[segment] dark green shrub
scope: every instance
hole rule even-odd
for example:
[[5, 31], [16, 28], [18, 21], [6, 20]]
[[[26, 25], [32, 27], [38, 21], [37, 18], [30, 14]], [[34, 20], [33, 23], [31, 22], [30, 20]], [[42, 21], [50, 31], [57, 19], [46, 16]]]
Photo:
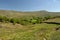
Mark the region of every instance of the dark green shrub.
[[43, 19], [41, 17], [37, 17], [37, 23], [42, 23]]
[[10, 22], [14, 24], [18, 23], [17, 22], [17, 19], [15, 18], [11, 18]]
[[0, 22], [6, 22], [7, 21], [7, 17], [5, 16], [0, 16]]
[[31, 17], [27, 17], [15, 18], [9, 18], [5, 16], [0, 16], [0, 22], [10, 22], [14, 24], [18, 23], [19, 24], [25, 25], [30, 24], [34, 24], [38, 23], [36, 24], [42, 23], [42, 22], [51, 18], [52, 18], [52, 17], [48, 15], [42, 18], [43, 17], [37, 17], [33, 16]]

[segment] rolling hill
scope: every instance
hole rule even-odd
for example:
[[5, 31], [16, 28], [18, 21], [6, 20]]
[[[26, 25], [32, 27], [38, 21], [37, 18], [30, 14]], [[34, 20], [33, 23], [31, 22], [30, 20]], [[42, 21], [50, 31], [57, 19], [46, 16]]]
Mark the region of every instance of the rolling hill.
[[48, 15], [55, 16], [60, 16], [60, 12], [49, 12], [44, 10], [40, 11], [38, 11], [26, 12], [17, 11], [9, 10], [0, 10], [0, 15], [2, 15], [10, 17], [15, 17], [28, 16], [44, 16]]
[[[39, 24], [36, 23], [36, 24], [32, 24], [31, 25], [29, 24], [29, 25], [21, 25], [21, 24], [17, 24], [17, 23], [14, 26], [13, 23], [10, 23], [10, 22], [0, 22], [0, 40], [60, 40], [60, 18], [50, 19], [43, 21], [47, 23], [39, 23]], [[34, 11], [34, 12], [19, 12], [19, 11], [12, 11], [12, 10], [0, 10], [0, 14], [1, 16], [14, 17], [16, 18], [17, 17], [18, 18], [18, 17], [23, 17], [24, 18], [24, 17], [30, 17], [33, 16], [36, 17], [36, 16], [43, 17], [44, 16], [50, 15], [50, 16], [60, 16], [60, 12], [48, 12], [48, 11], [44, 11], [43, 9], [42, 11]], [[25, 23], [29, 21], [23, 20], [21, 23], [23, 22]], [[5, 17], [3, 17], [4, 19], [2, 19], [6, 21], [5, 19]], [[14, 19], [13, 22], [14, 22]], [[26, 22], [23, 21], [26, 21]], [[29, 19], [27, 18], [29, 20]], [[1, 19], [0, 20], [1, 21]], [[0, 17], [1, 18], [1, 17]], [[10, 18], [9, 19], [10, 19]], [[10, 21], [10, 20], [9, 20]], [[16, 21], [16, 20], [15, 20]], [[20, 22], [20, 21], [19, 21]], [[28, 24], [28, 23], [27, 24]]]

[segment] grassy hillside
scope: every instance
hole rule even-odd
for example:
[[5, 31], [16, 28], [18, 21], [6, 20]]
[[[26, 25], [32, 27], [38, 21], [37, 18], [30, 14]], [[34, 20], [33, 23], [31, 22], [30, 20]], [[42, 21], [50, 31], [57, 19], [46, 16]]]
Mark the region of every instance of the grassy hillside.
[[[47, 20], [44, 19], [44, 21], [42, 23], [30, 24], [28, 25], [28, 23], [27, 23], [27, 25], [21, 25], [21, 24], [17, 24], [16, 22], [14, 26], [13, 23], [10, 23], [11, 22], [10, 20], [7, 23], [6, 20], [7, 18], [10, 19], [10, 18], [8, 18], [8, 17], [16, 17], [13, 19], [17, 18], [20, 19], [19, 17], [21, 17], [21, 19], [23, 19], [23, 21], [21, 21], [21, 23], [23, 22], [24, 23], [28, 22], [28, 21], [26, 21], [26, 19], [33, 22], [32, 23], [34, 23], [35, 22], [35, 20], [41, 21], [41, 20], [39, 20], [39, 19], [41, 19], [41, 18], [39, 18], [39, 17], [47, 16], [48, 17], [49, 14], [50, 16], [60, 16], [60, 12], [35, 11], [35, 12], [19, 12], [19, 11], [7, 11], [7, 10], [0, 10], [0, 15], [2, 15], [0, 16], [0, 40], [60, 40], [60, 18], [58, 18], [56, 17], [56, 18], [51, 18]], [[6, 16], [6, 17], [3, 17], [1, 18], [1, 16]], [[14, 20], [12, 22], [15, 22], [16, 20]], [[32, 18], [31, 20], [29, 19]], [[32, 16], [34, 17], [32, 18]], [[38, 17], [36, 17], [37, 15]], [[3, 21], [1, 22], [1, 20]], [[25, 22], [23, 22], [24, 20]], [[25, 18], [25, 17], [27, 17]], [[7, 18], [6, 17], [7, 17]], [[45, 17], [46, 18], [46, 17]], [[38, 18], [38, 19], [37, 19]], [[20, 22], [20, 21], [19, 22]]]
[[55, 16], [60, 15], [60, 12], [50, 12], [42, 10], [43, 11], [37, 11], [27, 12], [23, 12], [10, 10], [0, 10], [0, 15], [4, 15], [10, 17], [15, 17], [28, 16], [44, 16], [48, 15]]
[[[45, 40], [46, 39], [46, 40], [51, 40], [53, 39], [55, 40], [58, 39], [59, 40], [60, 36], [57, 35], [60, 35], [59, 32], [60, 30], [57, 31], [56, 28], [60, 26], [55, 24], [45, 24], [44, 22], [43, 24], [27, 25], [27, 26], [23, 26], [24, 25], [16, 24], [16, 25], [14, 25], [10, 23], [0, 23], [0, 38], [1, 40]], [[57, 38], [56, 37], [57, 36]], [[58, 33], [58, 34], [57, 34]], [[54, 35], [53, 34], [54, 34]], [[56, 35], [56, 36], [55, 35]], [[53, 38], [52, 38], [53, 37]], [[59, 37], [59, 38], [58, 37]], [[56, 38], [56, 39], [55, 39]]]

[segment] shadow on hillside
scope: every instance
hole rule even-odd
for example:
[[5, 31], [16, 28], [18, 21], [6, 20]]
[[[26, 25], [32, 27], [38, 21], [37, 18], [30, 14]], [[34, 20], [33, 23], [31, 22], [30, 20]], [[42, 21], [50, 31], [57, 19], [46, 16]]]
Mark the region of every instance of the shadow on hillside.
[[60, 25], [60, 23], [54, 22], [45, 22], [43, 23], [51, 24], [55, 24]]

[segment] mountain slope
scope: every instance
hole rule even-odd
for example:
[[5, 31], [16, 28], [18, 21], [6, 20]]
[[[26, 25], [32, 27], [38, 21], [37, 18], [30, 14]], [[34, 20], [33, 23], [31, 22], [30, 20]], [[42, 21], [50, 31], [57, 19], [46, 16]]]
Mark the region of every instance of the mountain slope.
[[0, 15], [2, 15], [10, 17], [15, 17], [28, 16], [44, 16], [48, 15], [55, 16], [60, 16], [60, 12], [50, 12], [42, 10], [43, 11], [39, 11], [27, 12], [22, 12], [10, 10], [0, 10]]

